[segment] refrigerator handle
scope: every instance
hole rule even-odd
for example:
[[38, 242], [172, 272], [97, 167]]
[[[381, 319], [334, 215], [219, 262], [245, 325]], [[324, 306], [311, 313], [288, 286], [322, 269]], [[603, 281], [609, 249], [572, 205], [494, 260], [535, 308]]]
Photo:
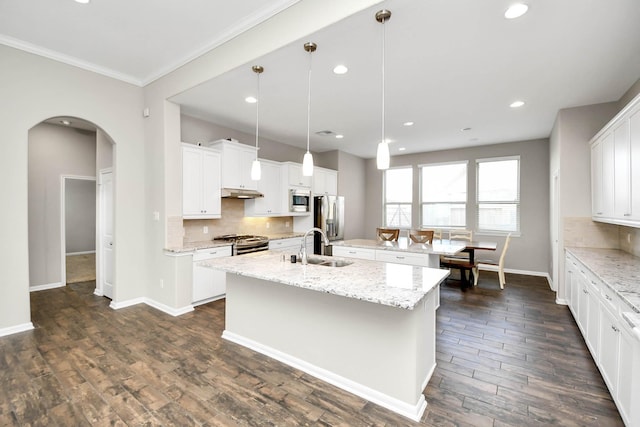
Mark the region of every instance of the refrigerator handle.
[[337, 213], [337, 211], [338, 205], [337, 200], [333, 203], [333, 208], [334, 228], [334, 236], [338, 236], [339, 234], [339, 227], [342, 225], [339, 223], [339, 219]]

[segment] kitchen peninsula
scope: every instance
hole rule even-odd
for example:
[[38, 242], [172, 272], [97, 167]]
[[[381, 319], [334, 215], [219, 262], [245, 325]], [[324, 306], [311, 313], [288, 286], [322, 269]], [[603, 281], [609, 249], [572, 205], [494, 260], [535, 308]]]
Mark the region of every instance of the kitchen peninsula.
[[226, 315], [224, 338], [262, 353], [414, 420], [419, 420], [427, 406], [423, 392], [435, 368], [435, 311], [439, 305], [439, 284], [449, 275], [448, 271], [414, 266], [363, 260], [348, 260], [348, 265], [341, 267], [293, 263], [281, 253], [271, 251], [248, 255], [211, 260], [201, 265], [227, 272]]

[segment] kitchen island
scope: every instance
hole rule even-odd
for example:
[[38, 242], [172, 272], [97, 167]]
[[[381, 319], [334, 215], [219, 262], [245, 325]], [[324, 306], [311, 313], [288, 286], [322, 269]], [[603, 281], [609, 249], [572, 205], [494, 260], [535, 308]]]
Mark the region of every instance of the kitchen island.
[[282, 253], [268, 252], [206, 261], [203, 265], [227, 272], [226, 317], [224, 338], [262, 353], [366, 399], [415, 420], [419, 420], [427, 405], [422, 393], [435, 368], [435, 311], [439, 304], [439, 285], [449, 273], [443, 270], [363, 260], [350, 260], [350, 265], [335, 267], [282, 261]]

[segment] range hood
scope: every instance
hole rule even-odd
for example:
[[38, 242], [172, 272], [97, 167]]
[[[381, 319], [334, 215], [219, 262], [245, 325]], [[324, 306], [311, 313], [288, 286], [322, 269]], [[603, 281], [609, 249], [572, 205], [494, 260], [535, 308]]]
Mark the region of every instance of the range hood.
[[259, 198], [264, 197], [263, 194], [255, 190], [247, 189], [239, 189], [221, 188], [221, 197], [224, 198], [244, 199], [248, 199]]

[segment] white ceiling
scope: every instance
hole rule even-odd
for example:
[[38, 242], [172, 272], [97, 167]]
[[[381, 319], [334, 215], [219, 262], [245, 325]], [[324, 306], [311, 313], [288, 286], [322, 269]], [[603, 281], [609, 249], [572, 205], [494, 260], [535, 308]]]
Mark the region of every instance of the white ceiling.
[[[502, 17], [511, 0], [389, 0], [172, 98], [186, 113], [251, 134], [255, 131], [255, 104], [244, 103], [246, 95], [256, 95], [256, 77], [250, 65], [262, 64], [260, 124], [260, 136], [300, 147], [306, 145], [307, 75], [309, 56], [303, 49], [303, 42], [315, 41], [319, 48], [313, 55], [311, 133], [327, 130], [346, 135], [341, 141], [331, 136], [311, 135], [312, 152], [339, 149], [366, 158], [373, 157], [381, 134], [381, 53], [382, 25], [374, 21], [375, 12], [385, 6], [393, 14], [386, 26], [387, 53], [386, 72], [386, 137], [393, 141], [390, 153], [411, 153], [548, 137], [558, 109], [617, 100], [640, 76], [640, 0], [528, 0], [529, 13], [513, 21]], [[79, 5], [71, 0], [0, 0], [0, 42], [28, 49], [46, 48], [51, 57], [59, 54], [123, 79], [144, 84], [290, 5], [296, 1], [245, 0], [241, 2], [192, 0], [188, 3], [147, 0], [94, 0], [88, 5]], [[338, 62], [349, 66], [349, 73], [339, 77], [331, 71]], [[527, 102], [523, 108], [511, 109], [508, 104], [519, 99]], [[404, 121], [415, 121], [414, 127], [401, 126]]]

